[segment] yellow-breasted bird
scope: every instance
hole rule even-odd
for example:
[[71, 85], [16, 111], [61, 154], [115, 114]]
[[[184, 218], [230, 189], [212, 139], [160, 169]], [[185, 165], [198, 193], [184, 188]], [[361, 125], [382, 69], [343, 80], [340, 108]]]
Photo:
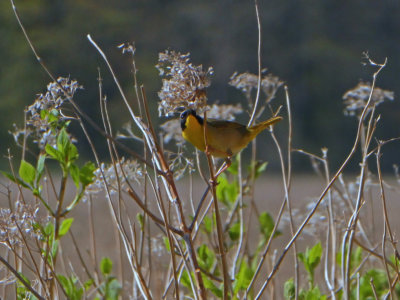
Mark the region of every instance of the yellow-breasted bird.
[[[207, 119], [206, 137], [207, 141], [208, 151], [212, 156], [226, 158], [228, 159], [246, 147], [250, 141], [251, 141], [266, 128], [274, 124], [283, 118], [279, 116], [277, 116], [253, 126], [248, 127], [239, 123], [230, 121], [223, 120]], [[195, 111], [189, 109], [180, 114], [182, 133], [183, 137], [197, 148], [203, 152], [206, 150], [206, 146], [204, 136], [204, 119], [197, 115]]]

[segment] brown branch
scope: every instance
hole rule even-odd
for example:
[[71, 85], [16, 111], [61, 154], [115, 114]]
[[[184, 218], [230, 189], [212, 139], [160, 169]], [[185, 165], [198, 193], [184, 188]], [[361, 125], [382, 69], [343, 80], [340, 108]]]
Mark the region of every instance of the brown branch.
[[13, 273], [15, 277], [17, 277], [20, 282], [36, 297], [41, 300], [45, 300], [37, 291], [33, 289], [29, 282], [25, 281], [25, 279], [20, 275], [18, 271], [13, 268], [1, 255], [0, 257], [0, 261]]

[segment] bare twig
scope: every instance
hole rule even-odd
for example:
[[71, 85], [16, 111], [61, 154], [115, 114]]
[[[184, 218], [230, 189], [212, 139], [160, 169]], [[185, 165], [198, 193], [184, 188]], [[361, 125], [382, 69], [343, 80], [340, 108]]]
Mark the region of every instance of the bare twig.
[[261, 48], [262, 44], [261, 35], [261, 24], [260, 17], [259, 13], [258, 0], [254, 0], [256, 14], [258, 29], [258, 78], [257, 89], [256, 100], [255, 100], [251, 117], [248, 123], [248, 127], [249, 127], [253, 124], [255, 117], [260, 97], [261, 89], [262, 74], [261, 55]]
[[46, 300], [42, 296], [38, 294], [36, 290], [33, 289], [29, 282], [28, 282], [20, 275], [18, 271], [11, 266], [1, 255], [0, 257], [0, 261], [6, 266], [8, 270], [12, 272], [14, 275], [34, 296], [41, 300]]

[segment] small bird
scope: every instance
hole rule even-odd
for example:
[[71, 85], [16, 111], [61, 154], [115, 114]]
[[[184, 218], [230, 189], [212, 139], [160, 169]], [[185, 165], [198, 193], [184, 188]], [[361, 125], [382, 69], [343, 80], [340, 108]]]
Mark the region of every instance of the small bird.
[[243, 149], [260, 133], [265, 129], [274, 124], [282, 119], [282, 117], [277, 116], [253, 126], [248, 127], [239, 123], [230, 121], [223, 120], [207, 119], [206, 133], [207, 149], [204, 137], [204, 119], [196, 114], [194, 110], [189, 109], [181, 113], [180, 118], [181, 122], [182, 136], [197, 148], [203, 152], [207, 150], [209, 154], [215, 157], [225, 158], [228, 160]]

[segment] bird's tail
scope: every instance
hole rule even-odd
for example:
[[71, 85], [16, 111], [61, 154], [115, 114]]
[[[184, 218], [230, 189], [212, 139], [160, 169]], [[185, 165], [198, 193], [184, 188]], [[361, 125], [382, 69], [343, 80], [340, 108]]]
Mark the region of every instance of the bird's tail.
[[281, 116], [277, 116], [262, 122], [258, 124], [254, 125], [249, 128], [250, 130], [251, 131], [255, 133], [255, 135], [256, 135], [268, 127], [278, 122], [283, 119]]

